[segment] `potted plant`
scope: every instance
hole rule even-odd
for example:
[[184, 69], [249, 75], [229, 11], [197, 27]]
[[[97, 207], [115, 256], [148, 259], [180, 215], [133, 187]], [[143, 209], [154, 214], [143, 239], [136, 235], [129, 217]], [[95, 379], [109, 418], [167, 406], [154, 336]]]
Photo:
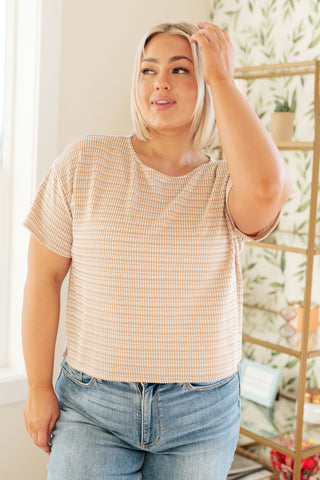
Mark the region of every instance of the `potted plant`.
[[290, 103], [288, 98], [282, 98], [278, 96], [275, 102], [275, 109], [271, 116], [271, 130], [272, 136], [275, 141], [291, 141], [293, 136], [295, 115], [296, 107], [296, 90], [294, 90], [291, 101]]

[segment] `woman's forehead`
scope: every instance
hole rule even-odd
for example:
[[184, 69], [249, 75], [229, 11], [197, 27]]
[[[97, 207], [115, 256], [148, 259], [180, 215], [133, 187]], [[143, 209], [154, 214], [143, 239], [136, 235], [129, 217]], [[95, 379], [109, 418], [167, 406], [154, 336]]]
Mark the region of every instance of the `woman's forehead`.
[[187, 38], [180, 35], [174, 34], [159, 33], [152, 37], [151, 39], [147, 44], [144, 50], [143, 59], [150, 56], [156, 58], [156, 56], [161, 54], [170, 52], [172, 56], [185, 56], [191, 60], [192, 60], [192, 53], [190, 44]]

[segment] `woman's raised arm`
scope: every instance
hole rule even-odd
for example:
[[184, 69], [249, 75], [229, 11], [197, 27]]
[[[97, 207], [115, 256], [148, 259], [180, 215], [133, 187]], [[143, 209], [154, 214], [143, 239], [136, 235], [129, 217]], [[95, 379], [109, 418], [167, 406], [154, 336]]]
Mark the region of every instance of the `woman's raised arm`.
[[203, 68], [206, 81], [211, 88], [218, 130], [220, 139], [232, 181], [232, 187], [229, 198], [229, 210], [238, 228], [246, 234], [254, 235], [268, 225], [274, 219], [287, 199], [290, 193], [290, 182], [286, 166], [274, 142], [260, 120], [236, 86], [233, 78], [234, 72], [234, 53], [232, 45], [226, 32], [218, 27], [208, 23], [200, 23], [198, 32], [192, 36], [192, 41], [196, 41], [201, 46]]

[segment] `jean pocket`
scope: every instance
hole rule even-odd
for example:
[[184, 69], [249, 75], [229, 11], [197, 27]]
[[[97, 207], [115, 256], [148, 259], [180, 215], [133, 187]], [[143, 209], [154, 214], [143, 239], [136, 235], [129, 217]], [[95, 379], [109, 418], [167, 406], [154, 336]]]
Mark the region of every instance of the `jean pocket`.
[[81, 387], [89, 389], [92, 388], [96, 381], [96, 379], [95, 378], [88, 375], [73, 368], [69, 365], [67, 363], [64, 359], [61, 365], [62, 370], [67, 378], [73, 382], [75, 384]]
[[235, 378], [238, 376], [238, 372], [236, 372], [230, 376], [224, 378], [219, 380], [202, 382], [198, 382], [186, 383], [185, 385], [188, 390], [193, 391], [204, 391], [213, 390], [221, 387], [224, 386], [229, 383]]

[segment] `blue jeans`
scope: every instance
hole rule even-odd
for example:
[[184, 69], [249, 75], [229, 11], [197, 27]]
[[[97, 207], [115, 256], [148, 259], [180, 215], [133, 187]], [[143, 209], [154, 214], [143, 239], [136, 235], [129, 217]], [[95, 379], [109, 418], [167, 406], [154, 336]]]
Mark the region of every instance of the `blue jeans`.
[[53, 432], [51, 453], [48, 468], [48, 480], [206, 480], [225, 480], [232, 462], [237, 442], [240, 422], [240, 381], [238, 372], [225, 379], [211, 382], [176, 384], [124, 383], [97, 380], [72, 368], [63, 360], [62, 367], [56, 386], [61, 412]]

